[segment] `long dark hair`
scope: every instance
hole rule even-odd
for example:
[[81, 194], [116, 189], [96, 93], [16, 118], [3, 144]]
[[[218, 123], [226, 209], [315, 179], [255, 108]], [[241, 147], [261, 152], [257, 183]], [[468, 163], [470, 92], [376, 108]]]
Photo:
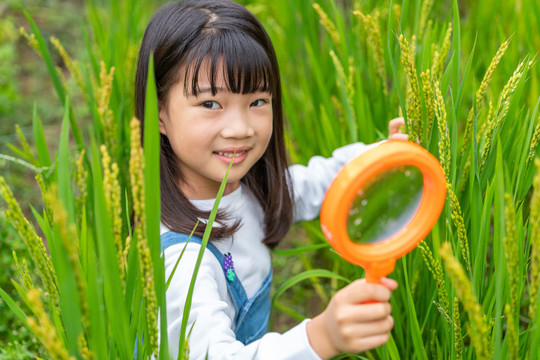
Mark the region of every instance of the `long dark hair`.
[[[209, 61], [209, 77], [213, 94], [217, 92], [215, 81], [217, 72], [222, 70], [228, 91], [245, 94], [261, 90], [270, 92], [272, 96], [273, 118], [273, 131], [268, 147], [259, 161], [252, 167], [241, 181], [255, 196], [264, 210], [265, 236], [263, 242], [271, 247], [276, 246], [292, 225], [293, 210], [292, 191], [289, 186], [284, 138], [281, 85], [276, 55], [268, 35], [256, 17], [242, 6], [229, 0], [192, 0], [183, 2], [172, 2], [159, 9], [153, 17], [146, 29], [139, 54], [135, 88], [136, 115], [144, 125], [144, 106], [149, 57], [153, 51], [154, 57], [155, 76], [159, 103], [166, 106], [169, 89], [179, 81], [184, 80], [186, 94], [197, 94], [199, 73], [203, 61]], [[182, 176], [173, 150], [167, 137], [161, 133], [160, 171], [161, 181], [161, 217], [163, 224], [174, 231], [189, 234], [196, 224], [198, 218], [209, 218], [209, 212], [200, 211], [187, 199], [178, 186]], [[226, 225], [227, 214], [220, 210], [216, 220], [221, 226], [212, 228], [212, 240], [231, 236], [240, 224]], [[193, 234], [203, 236], [205, 225], [201, 223]]]

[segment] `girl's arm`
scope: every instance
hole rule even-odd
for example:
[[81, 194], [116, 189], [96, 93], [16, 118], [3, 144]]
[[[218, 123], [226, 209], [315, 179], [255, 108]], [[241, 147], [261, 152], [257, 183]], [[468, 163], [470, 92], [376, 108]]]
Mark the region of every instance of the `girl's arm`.
[[[310, 159], [307, 166], [299, 165], [294, 165], [289, 168], [289, 173], [291, 177], [294, 196], [295, 208], [294, 221], [301, 221], [312, 220], [318, 216], [326, 190], [340, 169], [348, 162], [366, 151], [375, 147], [382, 142], [379, 142], [367, 145], [360, 143], [350, 144], [335, 150], [330, 158], [325, 158], [320, 156], [316, 156]], [[389, 134], [388, 139], [397, 140], [407, 140], [408, 135], [401, 133], [401, 129], [405, 124], [403, 118], [395, 118], [388, 123]]]
[[332, 157], [326, 158], [319, 156], [315, 156], [309, 160], [307, 166], [301, 165], [292, 165], [289, 170], [294, 196], [295, 209], [294, 218], [295, 221], [305, 221], [315, 219], [319, 214], [326, 190], [341, 168], [348, 162], [368, 150], [377, 146], [379, 143], [367, 145], [360, 143], [353, 143], [337, 149], [333, 152]]

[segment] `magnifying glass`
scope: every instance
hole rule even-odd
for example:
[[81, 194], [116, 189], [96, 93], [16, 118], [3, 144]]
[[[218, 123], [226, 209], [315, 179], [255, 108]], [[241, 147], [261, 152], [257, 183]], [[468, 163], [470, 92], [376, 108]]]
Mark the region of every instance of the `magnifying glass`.
[[389, 140], [353, 159], [343, 167], [331, 184], [327, 191], [322, 205], [320, 219], [323, 232], [334, 250], [346, 260], [364, 268], [366, 272], [366, 280], [371, 283], [380, 283], [382, 278], [394, 271], [395, 261], [409, 252], [428, 235], [438, 219], [443, 208], [446, 196], [446, 185], [445, 176], [441, 166], [435, 157], [422, 147], [412, 142], [400, 140]]

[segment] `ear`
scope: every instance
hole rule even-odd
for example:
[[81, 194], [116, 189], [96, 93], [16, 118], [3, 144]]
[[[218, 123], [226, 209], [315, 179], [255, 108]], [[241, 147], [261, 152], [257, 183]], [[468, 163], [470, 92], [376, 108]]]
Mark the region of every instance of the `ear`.
[[166, 135], [167, 135], [165, 123], [168, 122], [168, 115], [167, 110], [165, 105], [160, 102], [158, 106], [159, 114], [158, 112], [159, 118], [159, 129], [161, 134]]

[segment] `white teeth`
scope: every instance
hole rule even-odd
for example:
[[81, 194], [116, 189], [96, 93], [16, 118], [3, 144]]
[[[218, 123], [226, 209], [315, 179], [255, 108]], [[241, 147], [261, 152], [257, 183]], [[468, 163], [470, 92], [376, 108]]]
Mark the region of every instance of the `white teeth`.
[[[234, 154], [235, 153], [228, 153], [220, 152], [216, 152], [218, 155], [225, 156], [232, 158]], [[238, 156], [243, 154], [247, 151], [244, 151], [236, 153], [236, 156]]]

